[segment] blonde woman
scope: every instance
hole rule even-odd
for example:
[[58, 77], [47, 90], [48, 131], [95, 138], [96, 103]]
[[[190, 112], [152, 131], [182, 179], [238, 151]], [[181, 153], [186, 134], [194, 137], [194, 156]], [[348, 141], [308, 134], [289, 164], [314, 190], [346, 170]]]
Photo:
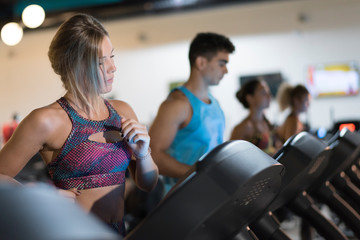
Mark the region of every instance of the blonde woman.
[[125, 172], [128, 168], [138, 187], [146, 191], [150, 191], [156, 186], [158, 175], [158, 170], [152, 159], [149, 146], [150, 140], [146, 127], [140, 124], [132, 108], [124, 101], [103, 99], [102, 95], [111, 91], [116, 69], [114, 62], [114, 50], [107, 31], [97, 19], [85, 14], [79, 14], [70, 18], [60, 26], [51, 43], [48, 54], [53, 69], [60, 77], [66, 92], [62, 98], [46, 106], [34, 110], [20, 123], [13, 136], [0, 152], [0, 179], [15, 182], [14, 178], [26, 164], [32, 156], [39, 152], [47, 166], [54, 184], [62, 194], [72, 199], [87, 211], [93, 213], [121, 234], [125, 236], [125, 230], [123, 222], [124, 208]]

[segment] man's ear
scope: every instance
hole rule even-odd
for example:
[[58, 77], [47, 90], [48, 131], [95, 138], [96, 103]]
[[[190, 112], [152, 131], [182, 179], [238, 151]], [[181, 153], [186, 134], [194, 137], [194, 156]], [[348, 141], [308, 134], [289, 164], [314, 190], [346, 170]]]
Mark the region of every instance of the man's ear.
[[208, 61], [205, 57], [201, 56], [198, 56], [195, 61], [195, 66], [197, 69], [201, 71], [202, 70], [205, 68]]

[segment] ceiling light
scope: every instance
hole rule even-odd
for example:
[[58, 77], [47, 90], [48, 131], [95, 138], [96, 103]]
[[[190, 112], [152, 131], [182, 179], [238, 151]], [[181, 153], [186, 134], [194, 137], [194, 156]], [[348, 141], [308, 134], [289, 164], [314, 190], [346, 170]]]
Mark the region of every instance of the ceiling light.
[[13, 22], [10, 22], [3, 26], [3, 27], [1, 30], [1, 38], [2, 40], [6, 45], [13, 46], [19, 43], [21, 40], [23, 36], [23, 30], [21, 26], [17, 23]]
[[40, 6], [35, 4], [33, 4], [28, 6], [23, 10], [22, 15], [22, 20], [25, 26], [29, 27], [30, 28], [36, 28], [40, 26], [43, 22], [45, 18], [45, 13], [44, 9]]

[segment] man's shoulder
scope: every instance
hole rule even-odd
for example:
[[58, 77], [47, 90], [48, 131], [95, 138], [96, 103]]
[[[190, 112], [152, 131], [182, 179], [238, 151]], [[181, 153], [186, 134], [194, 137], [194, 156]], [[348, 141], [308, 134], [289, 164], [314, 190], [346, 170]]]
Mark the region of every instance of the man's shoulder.
[[182, 91], [178, 90], [174, 90], [176, 91], [172, 91], [164, 101], [163, 104], [165, 105], [176, 106], [180, 106], [184, 105], [188, 106], [189, 105], [189, 101], [185, 94]]
[[168, 97], [161, 103], [159, 110], [158, 115], [165, 116], [166, 116], [167, 119], [171, 118], [176, 119], [180, 121], [182, 121], [188, 117], [191, 112], [191, 107], [190, 103], [185, 95], [180, 91], [175, 91], [171, 93], [170, 93]]
[[175, 90], [171, 91], [166, 100], [182, 100], [187, 99], [186, 94], [185, 96], [184, 92], [179, 89], [173, 89]]

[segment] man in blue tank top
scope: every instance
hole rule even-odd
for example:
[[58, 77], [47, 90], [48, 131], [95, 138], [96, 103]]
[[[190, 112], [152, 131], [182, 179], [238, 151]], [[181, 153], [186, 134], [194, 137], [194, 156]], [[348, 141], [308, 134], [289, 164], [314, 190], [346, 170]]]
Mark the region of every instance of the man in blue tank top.
[[235, 47], [227, 37], [214, 33], [199, 33], [193, 40], [190, 46], [189, 54], [190, 68], [191, 66], [190, 76], [183, 86], [176, 88], [170, 92], [167, 98], [160, 106], [156, 117], [150, 129], [152, 155], [159, 169], [160, 173], [164, 178], [166, 192], [176, 183], [177, 179], [182, 177], [190, 170], [191, 166], [203, 155], [211, 150], [219, 144], [223, 142], [223, 136], [225, 125], [224, 115], [217, 101], [209, 92], [209, 86], [218, 85], [220, 81], [228, 71], [226, 66], [229, 60], [229, 54], [235, 50]]

